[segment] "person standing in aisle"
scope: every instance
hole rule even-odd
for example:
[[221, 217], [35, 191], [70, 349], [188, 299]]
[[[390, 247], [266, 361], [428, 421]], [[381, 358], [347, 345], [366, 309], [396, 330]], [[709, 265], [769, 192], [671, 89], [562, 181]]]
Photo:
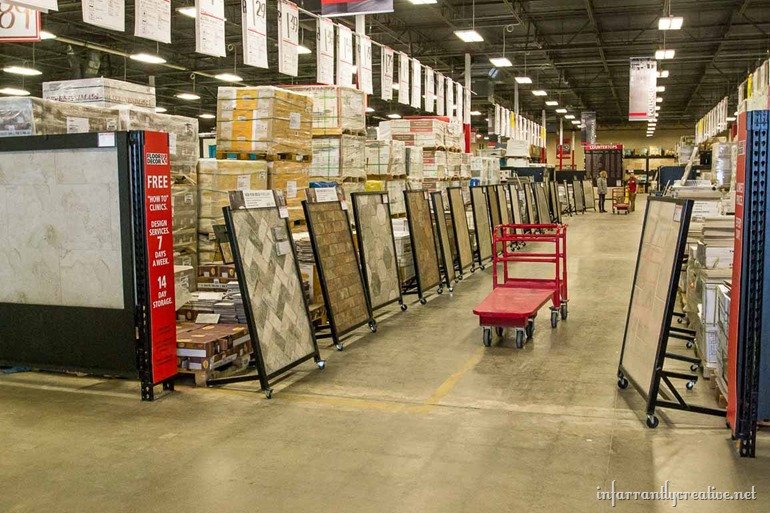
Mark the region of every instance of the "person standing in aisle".
[[607, 171], [603, 170], [599, 172], [599, 176], [597, 179], [597, 188], [599, 200], [599, 213], [606, 213], [605, 205], [605, 201], [607, 192]]
[[633, 171], [629, 171], [629, 177], [627, 183], [628, 190], [629, 194], [629, 211], [635, 211], [635, 201], [637, 190], [637, 182]]

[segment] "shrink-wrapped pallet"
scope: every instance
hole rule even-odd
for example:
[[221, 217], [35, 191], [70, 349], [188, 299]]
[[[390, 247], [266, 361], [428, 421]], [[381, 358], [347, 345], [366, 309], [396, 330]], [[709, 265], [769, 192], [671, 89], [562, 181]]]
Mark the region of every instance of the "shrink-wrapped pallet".
[[311, 176], [331, 179], [344, 178], [362, 178], [366, 177], [365, 164], [366, 149], [364, 136], [344, 135], [341, 136], [315, 137], [312, 141], [313, 150], [310, 171]]
[[280, 161], [273, 161], [268, 164], [268, 188], [282, 191], [286, 202], [289, 213], [289, 221], [293, 223], [304, 219], [303, 209], [300, 202], [304, 199], [304, 192], [309, 184], [309, 176], [310, 164], [306, 162], [300, 162], [285, 160]]
[[421, 180], [423, 177], [423, 149], [420, 147], [406, 147], [406, 170], [409, 180]]
[[464, 131], [463, 124], [458, 120], [453, 120], [448, 123], [445, 138], [445, 146], [447, 150], [452, 150], [460, 152], [464, 151]]
[[187, 175], [194, 179], [194, 174], [199, 156], [198, 120], [194, 118], [156, 113], [152, 111], [124, 106], [119, 108], [119, 130], [146, 130], [166, 132], [169, 134], [169, 151], [172, 174], [182, 174]]
[[12, 97], [0, 98], [0, 137], [36, 135], [50, 135], [75, 133], [115, 131], [119, 129], [119, 113], [117, 109], [103, 108], [29, 97], [24, 98]]
[[288, 89], [310, 95], [313, 99], [313, 131], [315, 135], [339, 135], [343, 133], [354, 133], [359, 135], [366, 130], [366, 97], [364, 92], [355, 88], [335, 86], [319, 85], [315, 86], [288, 86]]
[[391, 215], [398, 215], [406, 213], [405, 206], [405, 201], [403, 192], [406, 188], [406, 179], [391, 179], [386, 182], [386, 186], [389, 198]]
[[217, 106], [217, 152], [242, 152], [263, 154], [270, 157], [282, 154], [290, 154], [309, 157], [311, 153], [312, 121], [312, 98], [308, 95], [271, 86], [253, 87], [220, 87], [218, 91]]
[[107, 78], [100, 77], [49, 82], [44, 82], [42, 86], [43, 99], [102, 107], [113, 107], [123, 105], [131, 105], [147, 109], [154, 109], [156, 105], [155, 87], [151, 86], [138, 84]]
[[457, 152], [446, 152], [447, 164], [447, 178], [455, 178], [460, 177], [461, 173], [462, 158], [462, 154]]
[[470, 163], [471, 163], [472, 154], [468, 153], [462, 153], [461, 156], [462, 162], [461, 160], [460, 178], [471, 178], [471, 167]]
[[447, 177], [447, 152], [439, 150], [423, 150], [423, 178], [444, 179]]
[[447, 121], [434, 118], [418, 118], [416, 119], [401, 119], [381, 122], [379, 126], [379, 138], [382, 140], [399, 140], [404, 142], [408, 146], [416, 146], [426, 148], [445, 148], [445, 140], [449, 125]]
[[367, 176], [396, 176], [403, 177], [406, 173], [406, 148], [404, 142], [395, 140], [385, 141], [370, 140], [366, 142], [366, 172]]
[[175, 264], [180, 265], [197, 265], [197, 250], [198, 198], [197, 185], [190, 177], [182, 175], [172, 176], [172, 228], [174, 240]]

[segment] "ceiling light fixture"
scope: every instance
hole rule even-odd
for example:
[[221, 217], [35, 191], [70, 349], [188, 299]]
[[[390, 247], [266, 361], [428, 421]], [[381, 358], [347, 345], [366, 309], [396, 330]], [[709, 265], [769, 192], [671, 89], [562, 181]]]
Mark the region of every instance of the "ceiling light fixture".
[[569, 111], [565, 108], [560, 108], [555, 110], [555, 112], [559, 114], [565, 114]]
[[11, 96], [26, 96], [30, 95], [30, 92], [24, 89], [17, 88], [11, 87], [5, 87], [0, 89], [0, 94]]
[[732, 122], [736, 121], [736, 118], [733, 116], [729, 116], [725, 118], [727, 122]]
[[669, 16], [665, 17], [661, 17], [658, 21], [658, 29], [663, 31], [672, 30], [681, 30], [683, 23], [683, 17], [677, 16]]
[[502, 67], [510, 67], [513, 65], [512, 63], [508, 58], [504, 57], [492, 57], [494, 58], [489, 58], [490, 63], [494, 66], [499, 68]]
[[519, 84], [532, 84], [532, 80], [530, 77], [526, 76], [517, 76], [516, 78], [515, 76], [515, 81]]
[[371, 113], [375, 112], [375, 109], [371, 107], [367, 107], [365, 110], [366, 113]]
[[656, 92], [665, 92], [666, 88], [665, 86], [657, 86], [656, 88]]
[[391, 119], [401, 119], [401, 115], [400, 115], [396, 113], [392, 113], [387, 115], [387, 117]]
[[553, 100], [549, 100], [545, 102], [546, 107], [547, 106], [556, 106], [558, 105], [558, 101]]
[[488, 141], [489, 139], [489, 137], [488, 136], [484, 136], [484, 138], [483, 139]]
[[476, 110], [472, 111], [470, 113], [471, 116], [480, 116], [482, 113], [480, 111]]
[[580, 121], [578, 120], [571, 120], [571, 123], [575, 125], [579, 125], [580, 123]]
[[657, 78], [668, 78], [669, 76], [669, 71], [667, 70], [657, 71]]
[[177, 12], [185, 16], [192, 18], [196, 18], [196, 8], [193, 6], [188, 6], [186, 7], [181, 7], [177, 9]]
[[575, 115], [569, 114], [568, 114], [563, 117], [566, 119], [571, 120], [575, 119]]
[[655, 108], [656, 111], [660, 111], [661, 110], [661, 106], [660, 105], [656, 105]]
[[40, 36], [41, 40], [52, 40], [57, 38], [57, 36], [49, 31], [41, 30], [40, 32]]
[[661, 103], [663, 102], [663, 98], [659, 96], [657, 97], [656, 98], [656, 103]]
[[151, 64], [163, 64], [167, 62], [165, 59], [157, 55], [150, 54], [146, 53], [139, 53], [130, 55], [130, 59], [141, 62]]
[[536, 90], [533, 90], [532, 93], [535, 96], [547, 96], [547, 92], [545, 90], [541, 90], [540, 89]]
[[27, 76], [37, 76], [42, 74], [41, 71], [31, 67], [23, 66], [18, 66], [12, 65], [12, 66], [3, 67], [3, 71], [7, 73], [20, 75]]
[[228, 82], [242, 82], [243, 78], [233, 73], [229, 73], [225, 72], [226, 73], [221, 73], [214, 76], [217, 80]]
[[175, 95], [177, 99], [178, 98], [183, 100], [192, 101], [199, 100], [200, 96], [194, 93], [182, 92], [184, 93], [179, 93]]
[[312, 52], [313, 51], [303, 45], [298, 45], [297, 48], [297, 53], [300, 55], [307, 54], [311, 54]]
[[167, 112], [167, 109], [163, 107], [159, 106], [158, 106], [153, 110], [157, 113], [163, 113]]
[[458, 30], [453, 33], [464, 42], [468, 43], [479, 42], [483, 42], [484, 38], [475, 30]]
[[671, 49], [660, 49], [655, 51], [655, 60], [667, 60], [675, 58], [675, 50]]
[[210, 113], [203, 113], [198, 115], [198, 117], [202, 119], [214, 119], [215, 117], [215, 115]]

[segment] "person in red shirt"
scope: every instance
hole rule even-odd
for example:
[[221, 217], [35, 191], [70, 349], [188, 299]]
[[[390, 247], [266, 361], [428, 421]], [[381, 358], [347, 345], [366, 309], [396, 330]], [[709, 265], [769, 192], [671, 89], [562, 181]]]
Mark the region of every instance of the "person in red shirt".
[[627, 181], [627, 185], [629, 194], [629, 211], [635, 211], [635, 201], [637, 190], [637, 182], [633, 171], [629, 171], [629, 177]]

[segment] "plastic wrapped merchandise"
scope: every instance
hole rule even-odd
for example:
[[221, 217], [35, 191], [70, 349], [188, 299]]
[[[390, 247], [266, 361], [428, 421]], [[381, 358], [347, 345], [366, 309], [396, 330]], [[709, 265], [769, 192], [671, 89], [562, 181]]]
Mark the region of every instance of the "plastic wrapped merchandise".
[[472, 156], [470, 159], [470, 176], [476, 178], [481, 178], [484, 173], [485, 161], [488, 160], [484, 157]]
[[304, 191], [309, 185], [309, 179], [310, 163], [285, 160], [269, 162], [268, 167], [269, 172], [268, 177], [268, 188], [276, 190], [282, 190], [287, 206], [289, 213], [289, 221], [293, 223], [304, 219], [301, 201], [305, 198]]
[[271, 86], [260, 86], [256, 87], [219, 87], [217, 101], [217, 152], [251, 152], [274, 156], [280, 154], [288, 154], [310, 157], [312, 150], [311, 142], [312, 134], [312, 115], [313, 99], [308, 95]]
[[147, 109], [154, 109], [156, 105], [155, 87], [106, 78], [100, 77], [49, 82], [44, 82], [42, 86], [43, 99], [53, 100], [67, 103], [86, 104], [98, 107], [114, 107], [124, 105], [131, 105]]
[[310, 176], [330, 179], [343, 178], [366, 178], [365, 160], [366, 150], [364, 136], [343, 135], [341, 136], [315, 137], [312, 141], [312, 160], [310, 170]]
[[409, 180], [417, 181], [421, 181], [423, 177], [423, 149], [420, 147], [405, 147], [406, 155], [406, 170]]
[[471, 178], [471, 167], [470, 163], [471, 163], [472, 154], [468, 153], [461, 153], [461, 161], [460, 178]]
[[439, 150], [423, 150], [423, 178], [444, 179], [447, 177], [447, 152]]
[[448, 124], [445, 140], [445, 146], [447, 150], [453, 150], [459, 152], [465, 151], [464, 136], [464, 131], [463, 124], [458, 120], [451, 120]]
[[47, 100], [29, 97], [24, 98], [12, 97], [0, 98], [0, 137], [24, 136], [33, 135], [50, 135], [75, 133], [115, 131], [119, 129], [119, 114], [117, 109], [106, 108]]
[[733, 166], [733, 151], [736, 146], [735, 143], [720, 142], [712, 144], [712, 156], [711, 171], [718, 187], [728, 187], [732, 184]]
[[403, 192], [406, 188], [406, 180], [402, 179], [387, 180], [386, 186], [389, 198], [391, 215], [398, 215], [405, 214], [406, 211], [405, 206], [405, 201]]
[[174, 249], [175, 263], [179, 265], [197, 266], [197, 236], [198, 208], [197, 185], [192, 178], [182, 175], [172, 176], [172, 230], [174, 237]]
[[458, 178], [461, 176], [462, 154], [457, 152], [452, 151], [446, 153], [447, 163], [447, 169], [446, 173], [448, 178]]
[[366, 129], [366, 97], [364, 92], [354, 88], [335, 86], [317, 85], [319, 86], [288, 86], [287, 89], [308, 94], [313, 98], [313, 127], [314, 135], [340, 135], [344, 133], [353, 133], [360, 136]]
[[404, 143], [396, 140], [386, 141], [371, 140], [366, 142], [366, 172], [367, 176], [381, 176], [402, 177], [406, 175], [406, 147]]
[[379, 126], [379, 136], [381, 140], [399, 140], [405, 142], [406, 146], [415, 146], [434, 149], [445, 148], [445, 143], [446, 135], [449, 128], [449, 123], [443, 120], [434, 118], [421, 118], [411, 119], [401, 119], [381, 122]]

